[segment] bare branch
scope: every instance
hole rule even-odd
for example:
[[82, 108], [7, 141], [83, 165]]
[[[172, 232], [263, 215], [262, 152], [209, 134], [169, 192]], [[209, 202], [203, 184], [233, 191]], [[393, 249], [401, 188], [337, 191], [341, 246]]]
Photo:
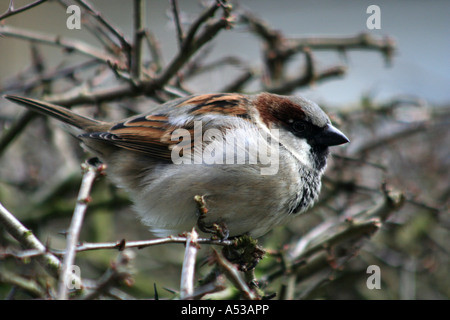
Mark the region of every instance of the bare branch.
[[130, 43], [126, 38], [122, 32], [120, 31], [112, 24], [98, 11], [87, 1], [83, 0], [76, 0], [77, 4], [78, 3], [97, 20], [99, 21], [99, 23], [115, 36], [126, 52], [130, 52], [131, 51], [131, 47]]
[[[214, 4], [201, 15], [192, 25], [183, 43], [183, 47], [168, 66], [154, 79], [146, 81], [141, 81], [135, 85], [128, 83], [104, 89], [98, 89], [93, 92], [76, 92], [78, 93], [67, 92], [49, 97], [47, 97], [46, 101], [68, 107], [74, 105], [86, 103], [98, 103], [120, 99], [127, 97], [129, 98], [144, 94], [150, 96], [165, 86], [172, 77], [180, 70], [193, 54], [209, 41], [221, 30], [228, 27], [231, 24], [228, 18], [230, 7], [223, 7], [224, 14], [222, 18], [206, 26], [200, 34], [196, 37], [195, 36], [200, 26], [210, 18], [220, 6]], [[117, 61], [113, 59], [107, 54], [91, 52], [92, 54], [105, 62], [112, 61], [119, 63], [118, 68], [122, 69], [124, 66]], [[80, 44], [81, 49], [75, 43], [63, 41], [63, 43], [72, 48], [85, 52], [84, 44]], [[58, 41], [53, 37], [47, 37], [43, 36], [41, 40], [50, 44], [58, 45]], [[34, 35], [30, 34], [28, 38], [32, 39]], [[2, 27], [0, 25], [0, 32]]]
[[199, 247], [197, 242], [198, 234], [194, 227], [191, 232], [187, 233], [186, 240], [186, 246], [185, 253], [181, 275], [180, 294], [180, 299], [188, 299], [192, 297], [194, 292], [195, 265], [197, 253]]
[[[395, 48], [395, 42], [390, 38], [379, 39], [365, 33], [351, 37], [316, 38], [318, 37], [300, 38], [290, 38], [286, 37], [280, 32], [270, 27], [267, 23], [248, 12], [244, 12], [239, 16], [242, 22], [249, 25], [252, 31], [263, 41], [264, 45], [263, 53], [265, 66], [269, 77], [264, 78], [265, 90], [275, 93], [282, 94], [290, 94], [294, 89], [308, 85], [314, 81], [321, 80], [343, 75], [346, 71], [346, 67], [338, 66], [334, 67], [320, 73], [316, 72], [313, 62], [310, 60], [311, 50], [335, 50], [339, 52], [357, 49], [378, 50], [383, 53], [387, 63], [391, 62]], [[307, 67], [304, 75], [291, 79], [286, 75], [286, 67], [287, 63], [292, 56], [304, 52], [307, 54]]]
[[59, 284], [58, 299], [63, 300], [67, 299], [68, 291], [68, 284], [72, 279], [72, 266], [74, 263], [77, 243], [82, 224], [90, 197], [90, 191], [94, 181], [103, 171], [106, 166], [96, 160], [87, 162], [82, 166], [85, 171], [79, 192], [77, 202], [72, 219], [67, 238], [66, 252], [64, 257]]
[[311, 75], [301, 75], [297, 78], [289, 79], [275, 86], [270, 86], [264, 89], [272, 93], [281, 94], [291, 94], [296, 88], [303, 87], [310, 84], [312, 82], [318, 82], [322, 81], [326, 79], [343, 76], [348, 68], [341, 66], [335, 66], [337, 67], [332, 67], [325, 70], [319, 73], [314, 77], [309, 76]]
[[244, 72], [231, 82], [221, 89], [221, 92], [242, 92], [243, 89], [248, 82], [254, 78], [255, 78], [255, 70], [250, 69]]
[[248, 286], [242, 278], [235, 265], [232, 264], [228, 261], [219, 253], [215, 250], [213, 250], [214, 257], [215, 261], [221, 270], [227, 277], [243, 295], [244, 298], [250, 300], [258, 300], [260, 299]]
[[134, 0], [134, 44], [132, 53], [131, 66], [131, 74], [136, 80], [141, 78], [142, 74], [142, 40], [144, 39], [145, 31], [145, 1], [141, 0]]
[[11, 235], [24, 247], [28, 249], [32, 249], [40, 251], [43, 254], [38, 256], [38, 261], [49, 271], [52, 276], [58, 277], [60, 269], [61, 263], [59, 259], [52, 254], [48, 252], [46, 248], [35, 236], [32, 232], [23, 225], [0, 203], [0, 222]]
[[[122, 250], [134, 248], [141, 249], [152, 246], [168, 244], [186, 244], [186, 236], [169, 236], [169, 237], [146, 240], [126, 241], [125, 239], [115, 242], [91, 243], [85, 242], [76, 246], [76, 252], [82, 252], [96, 250], [106, 250], [110, 249], [122, 251]], [[30, 249], [28, 250], [23, 250], [19, 252], [9, 251], [11, 250], [0, 251], [0, 257], [12, 256], [21, 259], [35, 257], [44, 254], [43, 250]], [[217, 240], [206, 238], [198, 238], [196, 243], [201, 244], [224, 246], [228, 246], [234, 243], [232, 240]], [[49, 252], [57, 256], [63, 256], [67, 252], [64, 250], [58, 250], [50, 248], [46, 248], [46, 252]]]
[[42, 74], [32, 75], [27, 69], [22, 73], [16, 74], [12, 79], [4, 81], [7, 84], [0, 88], [0, 92], [15, 91], [29, 91], [39, 86], [44, 82], [50, 82], [54, 80], [63, 79], [65, 78], [73, 80], [76, 84], [78, 81], [77, 77], [77, 73], [83, 71], [90, 69], [99, 65], [99, 62], [95, 59], [91, 59], [77, 64], [62, 68], [59, 67], [43, 70]]
[[14, 139], [24, 130], [29, 122], [37, 116], [37, 114], [31, 111], [27, 110], [11, 127], [6, 130], [0, 138], [0, 155], [4, 154], [3, 153]]
[[172, 11], [174, 21], [177, 34], [177, 37], [180, 48], [182, 44], [183, 43], [184, 35], [183, 29], [180, 18], [178, 2], [177, 0], [170, 0]]
[[104, 294], [110, 295], [110, 291], [115, 285], [123, 283], [130, 285], [134, 282], [131, 277], [132, 271], [132, 262], [135, 257], [135, 253], [129, 249], [124, 251], [120, 252], [116, 260], [100, 279], [97, 284], [95, 288], [82, 299], [85, 300], [91, 300], [95, 299]]
[[42, 298], [46, 297], [46, 292], [34, 279], [30, 279], [23, 277], [8, 270], [6, 268], [0, 267], [0, 283], [7, 283], [13, 285], [22, 289], [30, 293], [32, 296]]
[[291, 49], [286, 53], [289, 55], [302, 50], [307, 47], [311, 49], [318, 50], [379, 50], [384, 56], [387, 64], [391, 64], [396, 45], [395, 42], [391, 37], [377, 38], [368, 33], [362, 33], [358, 35], [347, 37], [332, 37], [328, 38], [324, 37], [309, 37], [305, 38], [291, 39], [292, 45]]
[[48, 0], [38, 0], [34, 2], [17, 9], [15, 9], [13, 4], [14, 2], [14, 0], [10, 0], [10, 4], [7, 10], [4, 14], [0, 15], [0, 21], [7, 18], [12, 16], [30, 9], [43, 3], [47, 1]]
[[147, 46], [151, 54], [152, 58], [152, 68], [151, 68], [153, 72], [158, 73], [161, 71], [163, 64], [163, 56], [160, 49], [160, 46], [156, 38], [153, 33], [148, 30], [144, 30], [144, 35], [146, 42]]
[[144, 90], [146, 94], [150, 94], [155, 88], [160, 88], [168, 82], [182, 67], [190, 58], [197, 51], [205, 44], [215, 37], [220, 30], [227, 28], [230, 24], [228, 17], [229, 8], [224, 8], [224, 16], [220, 19], [206, 26], [202, 32], [196, 37], [197, 32], [201, 25], [211, 18], [219, 7], [217, 4], [214, 4], [202, 14], [199, 17], [191, 26], [188, 31], [180, 49], [178, 53], [172, 61], [159, 76], [147, 85], [145, 86]]
[[71, 39], [67, 39], [59, 36], [51, 35], [10, 26], [0, 25], [0, 33], [4, 35], [20, 39], [51, 45], [63, 48], [70, 52], [76, 52], [96, 59], [105, 63], [108, 61], [113, 61], [118, 64], [123, 68], [124, 67], [117, 57], [89, 45], [81, 41]]
[[[417, 124], [408, 126], [404, 129], [394, 133], [388, 135], [384, 137], [378, 137], [372, 140], [367, 142], [359, 148], [354, 153], [358, 155], [364, 154], [370, 151], [381, 147], [385, 147], [387, 144], [395, 142], [407, 137], [424, 131], [430, 129], [430, 123], [428, 121]], [[444, 123], [440, 125], [449, 125]]]
[[[306, 234], [297, 242], [292, 244], [287, 253], [287, 259], [290, 266], [289, 269], [281, 268], [266, 277], [265, 280], [270, 281], [283, 275], [288, 275], [292, 273], [298, 274], [301, 273], [303, 279], [312, 273], [315, 273], [330, 265], [330, 258], [329, 253], [336, 247], [347, 247], [346, 252], [352, 252], [361, 245], [362, 240], [373, 235], [382, 225], [389, 215], [401, 208], [404, 203], [404, 197], [401, 192], [394, 190], [388, 190], [383, 185], [384, 199], [377, 205], [351, 218], [339, 221], [329, 219], [315, 227]], [[342, 257], [331, 257], [335, 260]], [[353, 247], [352, 251], [349, 247]]]

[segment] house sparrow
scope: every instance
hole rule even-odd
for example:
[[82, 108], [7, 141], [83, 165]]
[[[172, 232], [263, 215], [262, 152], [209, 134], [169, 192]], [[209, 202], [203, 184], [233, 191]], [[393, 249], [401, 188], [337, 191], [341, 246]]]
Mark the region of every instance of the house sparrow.
[[128, 191], [143, 222], [158, 236], [162, 236], [191, 230], [198, 222], [199, 212], [194, 196], [203, 196], [208, 210], [203, 222], [207, 225], [220, 224], [226, 226], [229, 236], [249, 235], [259, 237], [296, 215], [305, 211], [318, 199], [321, 186], [321, 177], [325, 169], [330, 147], [349, 142], [348, 138], [332, 125], [328, 117], [317, 104], [300, 96], [283, 96], [267, 93], [252, 95], [222, 93], [189, 96], [170, 101], [160, 106], [155, 112], [142, 114], [113, 123], [100, 121], [81, 116], [65, 108], [37, 100], [6, 94], [7, 99], [33, 110], [53, 117], [83, 131], [78, 137], [84, 146], [107, 164], [107, 172], [116, 184]]

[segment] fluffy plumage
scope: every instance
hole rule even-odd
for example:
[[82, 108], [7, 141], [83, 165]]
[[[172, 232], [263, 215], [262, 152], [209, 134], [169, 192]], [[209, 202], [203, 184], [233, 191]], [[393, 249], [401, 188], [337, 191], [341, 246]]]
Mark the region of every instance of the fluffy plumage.
[[108, 166], [108, 174], [116, 184], [128, 190], [135, 204], [135, 208], [145, 224], [158, 235], [188, 231], [197, 223], [198, 213], [194, 195], [204, 195], [209, 211], [205, 220], [205, 224], [224, 223], [232, 236], [249, 234], [255, 237], [261, 236], [293, 215], [303, 212], [317, 200], [321, 186], [320, 179], [325, 169], [329, 146], [344, 144], [349, 141], [342, 132], [332, 126], [330, 120], [317, 104], [301, 97], [290, 97], [264, 93], [252, 96], [240, 94], [227, 93], [198, 95], [177, 99], [163, 104], [153, 113], [143, 114], [114, 123], [103, 122], [81, 116], [65, 108], [37, 100], [9, 95], [5, 97], [32, 110], [54, 117], [84, 131], [79, 137], [88, 150], [100, 157]]

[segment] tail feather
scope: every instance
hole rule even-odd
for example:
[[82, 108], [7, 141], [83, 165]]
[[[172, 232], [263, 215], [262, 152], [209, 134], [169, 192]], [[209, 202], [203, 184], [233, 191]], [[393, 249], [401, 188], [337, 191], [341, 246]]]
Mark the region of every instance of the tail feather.
[[92, 131], [91, 127], [92, 128], [98, 127], [102, 122], [89, 118], [77, 114], [66, 108], [49, 103], [33, 99], [12, 95], [5, 95], [4, 98], [21, 105], [33, 111], [46, 115], [48, 115], [72, 126], [88, 131]]

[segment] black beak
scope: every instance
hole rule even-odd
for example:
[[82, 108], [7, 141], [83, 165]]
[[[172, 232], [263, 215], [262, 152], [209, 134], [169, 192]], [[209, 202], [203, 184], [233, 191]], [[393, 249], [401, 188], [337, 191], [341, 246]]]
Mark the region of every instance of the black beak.
[[329, 123], [322, 131], [315, 136], [315, 140], [317, 144], [325, 146], [334, 146], [344, 144], [349, 142], [349, 139], [339, 130]]

